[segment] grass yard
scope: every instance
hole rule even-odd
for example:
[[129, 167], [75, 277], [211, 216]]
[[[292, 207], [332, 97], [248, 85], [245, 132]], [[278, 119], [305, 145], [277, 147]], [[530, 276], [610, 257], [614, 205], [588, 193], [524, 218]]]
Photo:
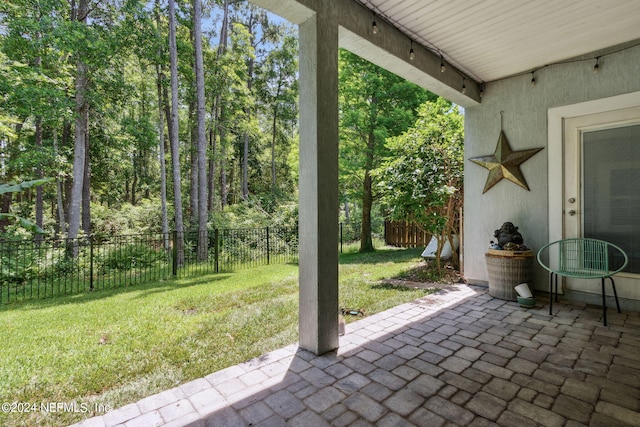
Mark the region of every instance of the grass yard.
[[[0, 402], [16, 402], [36, 404], [38, 411], [26, 413], [0, 411], [0, 426], [38, 425], [67, 425], [91, 415], [96, 404], [115, 408], [290, 344], [297, 342], [298, 292], [298, 265], [272, 265], [233, 272], [174, 281], [163, 281], [134, 287], [0, 306], [0, 329], [2, 336], [0, 351]], [[352, 249], [340, 257], [340, 307], [363, 309], [368, 315], [426, 295], [430, 290], [399, 287], [381, 284], [380, 279], [415, 276], [415, 272], [425, 269], [418, 250], [402, 250], [386, 248], [370, 254], [358, 254]], [[40, 412], [41, 404], [75, 404], [79, 412]], [[27, 408], [14, 406], [14, 410]]]

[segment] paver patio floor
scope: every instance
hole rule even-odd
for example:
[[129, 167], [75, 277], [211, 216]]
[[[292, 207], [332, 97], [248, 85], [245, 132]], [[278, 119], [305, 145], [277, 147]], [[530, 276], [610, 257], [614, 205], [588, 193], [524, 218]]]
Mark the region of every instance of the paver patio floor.
[[492, 298], [486, 288], [459, 284], [441, 290], [435, 294], [348, 324], [338, 351], [327, 355], [318, 356], [292, 345], [239, 365], [234, 366], [82, 422], [80, 426], [305, 426], [518, 426], [640, 426], [640, 314], [608, 310], [608, 327], [601, 326], [601, 307], [574, 303], [554, 303], [554, 315], [549, 317], [547, 301], [541, 298], [536, 308], [526, 309], [513, 302]]

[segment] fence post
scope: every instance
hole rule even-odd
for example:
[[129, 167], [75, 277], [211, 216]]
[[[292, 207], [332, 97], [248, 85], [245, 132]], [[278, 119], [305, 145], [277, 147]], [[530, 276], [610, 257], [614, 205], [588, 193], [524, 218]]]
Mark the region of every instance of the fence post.
[[215, 272], [218, 273], [219, 271], [219, 232], [218, 228], [214, 228], [214, 252], [215, 268]]
[[90, 252], [90, 291], [94, 291], [94, 277], [93, 279], [94, 273], [94, 249], [93, 240], [92, 236], [89, 236]]
[[267, 225], [266, 230], [266, 239], [267, 265], [271, 264], [270, 263], [270, 237], [269, 228]]
[[172, 243], [172, 272], [173, 276], [177, 276], [178, 264], [178, 250], [177, 246], [178, 238], [178, 233], [175, 229], [172, 233], [173, 242]]

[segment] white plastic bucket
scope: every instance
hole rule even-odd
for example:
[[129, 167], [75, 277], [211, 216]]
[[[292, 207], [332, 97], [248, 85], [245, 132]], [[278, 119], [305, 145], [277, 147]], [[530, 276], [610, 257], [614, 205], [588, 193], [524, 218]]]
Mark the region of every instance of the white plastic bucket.
[[531, 291], [527, 283], [522, 283], [514, 287], [519, 296], [527, 298], [532, 298], [533, 296]]

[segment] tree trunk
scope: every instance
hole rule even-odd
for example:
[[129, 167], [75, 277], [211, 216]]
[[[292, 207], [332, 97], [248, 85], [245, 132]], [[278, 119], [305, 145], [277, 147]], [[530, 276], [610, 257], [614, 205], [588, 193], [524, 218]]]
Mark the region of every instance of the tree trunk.
[[[221, 195], [221, 207], [223, 210], [227, 203], [228, 192], [227, 185], [226, 160], [226, 149], [225, 144], [223, 140], [225, 132], [221, 127], [220, 133], [221, 145], [220, 143], [221, 151], [221, 163], [220, 167], [221, 177], [220, 189]], [[220, 110], [224, 112], [224, 107]]]
[[[36, 186], [35, 213], [35, 221], [37, 226], [41, 229], [43, 228], [43, 191], [42, 186]], [[37, 117], [35, 121], [35, 145], [38, 152], [42, 151], [43, 140], [42, 129], [42, 121], [40, 117]], [[44, 177], [42, 166], [38, 164], [36, 172], [37, 179], [40, 179]], [[36, 242], [41, 242], [44, 237], [40, 234], [36, 234], [35, 238]]]
[[346, 223], [350, 223], [351, 222], [350, 213], [350, 206], [348, 201], [346, 200], [344, 203], [345, 221]]
[[[83, 191], [85, 160], [86, 153], [85, 138], [88, 126], [88, 102], [86, 98], [88, 87], [88, 73], [87, 66], [80, 55], [76, 60], [75, 105], [76, 120], [75, 118], [74, 143], [73, 181], [69, 206], [69, 221], [68, 238], [71, 244], [69, 248], [69, 254], [73, 257], [77, 257], [78, 253], [78, 247], [76, 239], [80, 230], [81, 210]], [[76, 18], [85, 26], [88, 12], [88, 0], [79, 0]]]
[[[171, 150], [170, 143], [171, 145], [171, 136], [173, 133], [173, 125], [171, 113], [171, 107], [170, 102], [171, 98], [170, 98], [167, 86], [163, 84], [163, 100], [164, 104], [163, 105], [167, 127], [169, 139], [169, 147], [165, 147], [165, 149]], [[161, 64], [161, 70], [163, 70], [163, 66]], [[166, 141], [165, 144], [166, 146]]]
[[[242, 177], [242, 199], [246, 202], [248, 199], [248, 170], [249, 148], [249, 132], [248, 127], [251, 121], [251, 111], [249, 107], [245, 108], [245, 113], [247, 124], [243, 137]], [[255, 60], [251, 57], [248, 61], [247, 82], [248, 93], [251, 94], [253, 81], [254, 64]], [[250, 42], [253, 47], [255, 38], [254, 31], [254, 21], [255, 17], [252, 8], [251, 10], [247, 27], [249, 32]]]
[[[56, 181], [56, 191], [57, 213], [57, 231], [63, 235], [66, 233], [66, 227], [64, 207], [63, 200], [63, 192], [62, 183], [59, 177]], [[57, 131], [54, 127], [53, 134], [53, 144], [54, 154], [56, 157], [58, 153]]]
[[86, 236], [90, 236], [91, 232], [90, 219], [91, 221], [90, 201], [91, 197], [90, 188], [90, 159], [89, 144], [88, 129], [85, 138], [85, 162], [83, 178], [82, 208], [82, 228]]
[[168, 238], [169, 228], [168, 223], [167, 200], [167, 193], [166, 189], [167, 185], [165, 151], [164, 130], [163, 111], [162, 78], [162, 74], [159, 66], [157, 66], [158, 80], [158, 121], [159, 143], [158, 143], [160, 167], [161, 181], [161, 201], [162, 223], [162, 229], [164, 246], [165, 250], [169, 250]]
[[[163, 243], [164, 250], [169, 251], [169, 231], [167, 205], [167, 192], [166, 190], [167, 184], [165, 154], [164, 122], [163, 118], [165, 101], [163, 94], [163, 87], [164, 73], [160, 64], [156, 64], [158, 112], [157, 124], [158, 132], [158, 143], [159, 157], [161, 181], [160, 185]], [[156, 6], [155, 10], [156, 16], [156, 30], [158, 39], [161, 39], [160, 22], [160, 18], [158, 10], [158, 0], [156, 0]], [[162, 48], [158, 47], [158, 58], [162, 58]]]
[[[222, 104], [222, 98], [219, 92], [215, 99], [215, 127], [218, 131], [214, 133], [213, 145], [215, 154], [215, 146], [216, 144], [215, 135], [219, 135], [220, 147], [220, 190], [221, 208], [225, 208], [227, 199], [225, 159], [226, 153], [224, 148], [225, 128], [219, 123], [224, 117], [224, 107]], [[229, 0], [224, 0], [222, 5], [223, 9], [223, 17], [220, 34], [220, 40], [217, 55], [219, 61], [226, 51], [228, 40], [229, 6]], [[210, 167], [210, 173], [216, 168]], [[213, 175], [210, 179], [212, 182], [215, 178]], [[212, 165], [215, 161], [212, 157]], [[213, 190], [213, 183], [210, 188]]]
[[[245, 132], [243, 140], [243, 149], [242, 172], [242, 197], [243, 201], [248, 201], [248, 170], [249, 148], [249, 136], [248, 132]], [[247, 110], [247, 119], [248, 121], [251, 113]]]
[[[67, 177], [62, 180], [63, 188], [63, 207], [66, 220], [66, 224], [62, 228], [64, 233], [68, 233], [68, 225], [70, 210], [70, 205], [73, 181], [72, 178]], [[62, 147], [69, 147], [72, 145], [72, 141], [71, 137], [72, 129], [71, 122], [65, 118], [62, 133]]]
[[369, 171], [365, 171], [365, 176], [363, 186], [362, 212], [361, 233], [361, 242], [359, 251], [362, 252], [374, 251], [372, 240], [371, 223], [372, 199], [372, 180]]
[[[43, 228], [43, 191], [42, 186], [37, 186], [36, 189], [35, 212], [35, 221], [37, 226], [41, 229]], [[35, 120], [35, 144], [37, 152], [42, 152], [43, 140], [42, 120], [39, 115]], [[36, 170], [36, 177], [41, 180], [44, 176], [41, 164], [39, 163]], [[37, 55], [35, 62], [35, 67], [39, 69], [42, 63], [42, 58]], [[35, 239], [38, 243], [42, 241], [43, 237], [41, 234], [36, 234]], [[42, 35], [38, 32], [36, 36], [39, 42]]]
[[276, 147], [277, 125], [277, 112], [278, 114], [277, 102], [276, 102], [273, 109], [272, 130], [271, 155], [271, 181], [272, 193], [276, 193], [277, 188], [276, 165]]
[[194, 118], [195, 112], [195, 99], [190, 101], [189, 106], [190, 141], [189, 153], [190, 167], [190, 185], [189, 189], [190, 201], [190, 210], [189, 214], [190, 222], [190, 229], [194, 227], [198, 220], [198, 207], [199, 203], [198, 196], [198, 172], [197, 149], [197, 128], [196, 119]]
[[208, 172], [207, 177], [208, 181], [207, 204], [207, 209], [210, 213], [213, 210], [215, 185], [215, 165], [216, 143], [216, 130], [217, 116], [216, 118], [217, 111], [217, 107], [214, 101], [212, 108], [212, 115], [214, 119], [209, 131], [209, 139], [210, 157], [208, 161]]
[[170, 137], [172, 160], [175, 220], [175, 226], [178, 237], [175, 243], [177, 254], [177, 263], [180, 267], [184, 265], [184, 227], [182, 209], [180, 166], [179, 152], [178, 113], [178, 81], [177, 58], [176, 33], [176, 21], [175, 0], [169, 0], [169, 41], [170, 61], [171, 83], [171, 122], [172, 123]]
[[139, 155], [135, 152], [132, 157], [132, 175], [133, 173], [131, 184], [131, 189], [130, 200], [131, 204], [135, 206], [137, 202], [137, 195], [138, 177], [139, 175], [137, 170], [139, 161], [138, 158]]
[[208, 251], [207, 220], [208, 222], [207, 199], [206, 147], [206, 123], [204, 73], [202, 45], [201, 17], [202, 13], [200, 0], [194, 0], [194, 39], [196, 82], [197, 116], [197, 154], [198, 176], [198, 241], [197, 256], [199, 261], [203, 261], [207, 259]]
[[365, 163], [365, 175], [363, 183], [362, 215], [360, 252], [368, 252], [374, 250], [372, 241], [371, 218], [373, 199], [372, 178], [370, 173], [373, 167], [375, 142], [375, 137], [372, 131], [370, 132], [368, 137]]

